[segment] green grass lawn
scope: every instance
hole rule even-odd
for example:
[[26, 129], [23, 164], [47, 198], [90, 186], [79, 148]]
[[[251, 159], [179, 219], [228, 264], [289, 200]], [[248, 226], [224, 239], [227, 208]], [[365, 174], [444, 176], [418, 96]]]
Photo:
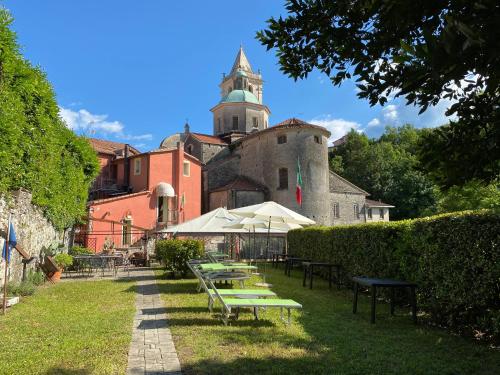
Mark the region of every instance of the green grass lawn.
[[128, 348], [131, 338], [132, 321], [135, 310], [135, 288], [133, 282], [95, 281], [74, 281], [41, 287], [34, 296], [24, 298], [21, 303], [9, 309], [6, 316], [0, 316], [0, 374], [124, 374], [126, 369]]
[[207, 309], [207, 296], [196, 292], [196, 279], [172, 280], [165, 278], [162, 271], [157, 271], [159, 287], [167, 307], [171, 329], [184, 373], [190, 374], [351, 374], [355, 375], [394, 374], [437, 374], [441, 375], [474, 374], [500, 374], [500, 352], [466, 339], [454, 336], [444, 331], [423, 326], [414, 326], [407, 310], [397, 309], [394, 317], [390, 317], [388, 304], [378, 303], [377, 324], [371, 325], [369, 321], [369, 297], [364, 295], [360, 296], [357, 315], [352, 315], [352, 292], [348, 290], [329, 290], [326, 283], [317, 279], [313, 290], [304, 287], [298, 271], [292, 272], [292, 278], [285, 277], [282, 270], [277, 271], [268, 269], [267, 281], [274, 284], [272, 289], [282, 298], [291, 298], [303, 304], [304, 310], [293, 314], [293, 325], [286, 327], [279, 318], [279, 309], [272, 309], [261, 313], [259, 321], [254, 321], [250, 311], [241, 314], [238, 320], [225, 327], [218, 318], [219, 308], [211, 315]]

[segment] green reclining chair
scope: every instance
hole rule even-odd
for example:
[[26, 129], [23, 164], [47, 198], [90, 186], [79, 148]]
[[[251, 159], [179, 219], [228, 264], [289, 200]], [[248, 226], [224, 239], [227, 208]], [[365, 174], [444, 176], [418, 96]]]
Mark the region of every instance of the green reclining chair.
[[[226, 297], [245, 298], [273, 297], [276, 297], [276, 293], [268, 289], [218, 289], [219, 294]], [[203, 275], [193, 266], [192, 270], [196, 277], [198, 278], [200, 285], [208, 295], [208, 308], [210, 312], [213, 312], [213, 306], [216, 297], [213, 289], [208, 288]]]
[[[187, 264], [188, 268], [196, 275], [196, 270], [201, 274], [206, 277], [210, 276], [214, 281], [238, 281], [240, 285], [240, 288], [244, 289], [244, 281], [249, 279], [251, 276], [243, 272], [232, 272], [224, 271], [224, 269], [209, 271], [202, 272], [199, 268], [200, 264], [193, 264], [188, 261]], [[197, 290], [199, 292], [201, 291], [202, 287], [201, 283], [199, 283]]]
[[[257, 298], [227, 298], [222, 296], [219, 291], [214, 285], [212, 280], [208, 278], [207, 281], [209, 287], [214, 291], [215, 295], [222, 305], [222, 319], [224, 324], [227, 325], [229, 318], [232, 313], [232, 309], [236, 309], [235, 318], [237, 319], [239, 315], [239, 311], [241, 307], [253, 308], [255, 319], [258, 320], [258, 308], [262, 308], [279, 307], [281, 320], [286, 324], [289, 325], [291, 321], [291, 309], [301, 309], [302, 305], [290, 299], [266, 298], [261, 299]], [[285, 308], [288, 312], [288, 318], [286, 321], [282, 313]]]

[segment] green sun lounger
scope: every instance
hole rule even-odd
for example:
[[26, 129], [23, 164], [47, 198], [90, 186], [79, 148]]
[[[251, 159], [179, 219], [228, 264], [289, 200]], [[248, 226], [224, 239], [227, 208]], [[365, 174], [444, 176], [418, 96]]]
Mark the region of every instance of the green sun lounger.
[[207, 271], [219, 271], [240, 270], [253, 270], [257, 269], [257, 267], [244, 264], [239, 265], [235, 264], [225, 265], [227, 264], [217, 263], [204, 263], [198, 265], [199, 269], [204, 272]]
[[[225, 297], [248, 298], [271, 297], [276, 297], [276, 293], [268, 289], [218, 289], [219, 294]], [[206, 284], [202, 274], [195, 268], [191, 268], [196, 277], [198, 278], [200, 285], [208, 295], [208, 308], [210, 312], [212, 312], [214, 303], [216, 298], [217, 298], [214, 290], [209, 288]]]
[[[243, 272], [231, 272], [223, 270], [219, 270], [203, 272], [203, 276], [200, 268], [200, 264], [193, 264], [188, 261], [187, 264], [188, 268], [198, 277], [199, 283], [197, 291], [200, 292], [202, 288], [202, 284], [200, 280], [204, 277], [209, 277], [216, 281], [238, 281], [240, 285], [240, 288], [244, 289], [244, 281], [249, 279], [251, 276]], [[200, 274], [200, 276], [197, 275]]]
[[[291, 321], [291, 309], [302, 309], [302, 304], [290, 299], [266, 298], [228, 298], [221, 295], [219, 290], [214, 285], [212, 280], [207, 279], [208, 286], [212, 289], [215, 295], [222, 305], [222, 320], [226, 326], [234, 308], [237, 311], [234, 313], [236, 320], [238, 317], [240, 308], [253, 308], [254, 316], [258, 321], [258, 308], [271, 308], [273, 307], [280, 308], [280, 316], [282, 321], [289, 325]], [[284, 320], [283, 311], [286, 309], [288, 313], [288, 319]]]

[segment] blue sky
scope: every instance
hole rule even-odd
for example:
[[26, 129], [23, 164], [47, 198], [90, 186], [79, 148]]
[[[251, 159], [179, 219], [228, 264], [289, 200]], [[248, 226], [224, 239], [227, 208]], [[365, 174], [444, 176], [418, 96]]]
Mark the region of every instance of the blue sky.
[[370, 107], [367, 102], [356, 97], [356, 88], [351, 81], [338, 88], [330, 84], [327, 77], [315, 71], [305, 80], [296, 82], [280, 73], [274, 51], [268, 51], [255, 40], [255, 32], [265, 27], [265, 21], [272, 16], [285, 15], [282, 1], [256, 0], [249, 2], [233, 1], [85, 0], [0, 0], [0, 4], [9, 9], [14, 18], [13, 28], [17, 32], [24, 56], [44, 70], [55, 89], [62, 116], [76, 132], [107, 139], [131, 143], [144, 151], [155, 148], [166, 135], [182, 131], [187, 118], [193, 132], [212, 133], [212, 113], [208, 110], [220, 100], [218, 85], [224, 72], [229, 72], [241, 42], [254, 70], [261, 69], [265, 82], [263, 96], [272, 113], [269, 123], [274, 124], [290, 117], [296, 117], [325, 126], [332, 132], [332, 140], [341, 136], [352, 127], [375, 137], [382, 132], [385, 125], [394, 125], [409, 122], [419, 126], [436, 126], [445, 122], [444, 112], [448, 103], [443, 103], [420, 116], [415, 108], [405, 106], [399, 101], [394, 101], [383, 107]]

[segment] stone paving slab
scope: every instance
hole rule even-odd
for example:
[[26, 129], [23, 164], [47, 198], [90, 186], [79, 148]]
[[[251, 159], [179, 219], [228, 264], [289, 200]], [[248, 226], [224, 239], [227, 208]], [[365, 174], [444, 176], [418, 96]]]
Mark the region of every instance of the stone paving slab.
[[133, 326], [132, 339], [128, 355], [127, 375], [154, 375], [159, 374], [178, 375], [182, 374], [180, 364], [170, 330], [168, 324], [166, 309], [161, 299], [155, 278], [154, 273], [151, 269], [135, 269], [130, 276], [132, 280], [137, 280], [136, 313], [134, 317]]

